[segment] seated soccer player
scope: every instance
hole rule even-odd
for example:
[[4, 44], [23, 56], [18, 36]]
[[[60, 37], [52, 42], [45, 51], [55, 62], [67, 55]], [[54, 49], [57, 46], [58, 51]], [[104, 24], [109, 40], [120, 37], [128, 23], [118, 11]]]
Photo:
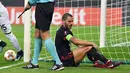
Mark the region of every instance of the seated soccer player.
[[0, 51], [1, 53], [3, 49], [6, 45], [6, 43], [5, 42], [0, 40]]
[[[122, 63], [120, 62], [113, 62], [110, 60], [109, 60], [106, 58], [100, 53], [99, 52], [97, 49], [98, 47], [96, 44], [91, 42], [78, 39], [77, 38], [73, 36], [73, 34], [70, 29], [71, 29], [71, 28], [73, 24], [73, 16], [71, 14], [67, 13], [65, 13], [62, 18], [63, 23], [61, 27], [58, 30], [56, 34], [55, 43], [57, 51], [58, 54], [64, 66], [78, 66], [83, 59], [87, 56], [90, 61], [92, 61], [92, 63], [93, 63], [95, 67], [106, 68], [113, 68], [118, 66]], [[70, 47], [70, 43], [72, 43], [76, 45], [77, 46], [79, 47], [73, 51], [71, 51]], [[99, 61], [103, 62], [103, 64], [100, 64]]]

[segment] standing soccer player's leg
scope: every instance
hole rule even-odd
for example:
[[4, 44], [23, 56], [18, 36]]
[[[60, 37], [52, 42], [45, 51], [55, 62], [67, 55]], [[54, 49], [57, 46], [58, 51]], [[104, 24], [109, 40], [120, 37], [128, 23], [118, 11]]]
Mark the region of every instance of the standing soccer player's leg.
[[11, 42], [14, 47], [15, 49], [16, 47], [17, 53], [16, 60], [15, 61], [22, 59], [20, 58], [23, 57], [23, 53], [22, 49], [21, 49], [17, 39], [14, 35], [15, 34], [11, 33], [9, 34], [5, 34], [5, 35]]
[[35, 31], [35, 38], [34, 49], [34, 53], [33, 58], [31, 63], [35, 65], [38, 65], [38, 60], [42, 47], [42, 40], [40, 36], [40, 32], [37, 28]]
[[[44, 37], [45, 41], [44, 42], [45, 43], [45, 46], [46, 48], [49, 52], [53, 58], [53, 59], [56, 62], [56, 64], [52, 66], [52, 68], [50, 68], [51, 70], [63, 70], [64, 68], [62, 62], [60, 61], [58, 54], [57, 54], [56, 48], [54, 43], [50, 37], [47, 38], [46, 40]], [[49, 35], [49, 32], [48, 35]], [[43, 38], [43, 37], [42, 38]]]
[[0, 19], [1, 21], [2, 26], [1, 24], [2, 27], [1, 28], [5, 34], [6, 37], [11, 41], [13, 45], [16, 49], [17, 51], [17, 55], [16, 59], [19, 59], [17, 60], [21, 59], [22, 55], [23, 57], [23, 52], [20, 47], [16, 37], [15, 36], [12, 32], [11, 26], [8, 13], [7, 9], [5, 7], [5, 11], [3, 12], [1, 18], [3, 19]]
[[42, 37], [45, 41], [44, 40], [45, 46], [46, 47], [48, 51], [56, 62], [56, 64], [61, 65], [62, 63], [59, 58], [57, 53], [56, 48], [54, 43], [50, 37], [50, 35], [48, 31], [46, 33], [45, 31], [42, 35]]
[[30, 63], [30, 64], [27, 65], [22, 68], [30, 69], [34, 69], [35, 67], [35, 69], [38, 68], [39, 68], [38, 61], [39, 56], [42, 48], [42, 39], [40, 35], [40, 30], [38, 28], [37, 23], [35, 26], [35, 36], [34, 49], [34, 54], [32, 59]]
[[[3, 29], [1, 30], [6, 29], [5, 24], [5, 23], [8, 23], [8, 21], [6, 22], [6, 19], [8, 18], [6, 18], [8, 15], [6, 8], [2, 5], [0, 8], [0, 29]], [[3, 49], [6, 45], [6, 43], [4, 41], [0, 40], [0, 51], [1, 53]], [[1, 3], [0, 2], [0, 4], [1, 4]]]
[[10, 24], [4, 27], [7, 29], [2, 28], [2, 29], [5, 34], [5, 35], [11, 42], [14, 47], [15, 48], [16, 48], [17, 53], [16, 60], [20, 60], [21, 58], [22, 56], [23, 58], [23, 51], [21, 49], [16, 37], [15, 36], [11, 31], [11, 25]]
[[[40, 7], [42, 8], [40, 9], [38, 8], [36, 9], [37, 11], [36, 15], [37, 13], [36, 18], [38, 19], [36, 19], [39, 26], [40, 31], [41, 35], [41, 38], [44, 40], [45, 46], [53, 58], [56, 62], [56, 64], [61, 65], [62, 64], [58, 56], [55, 45], [50, 36], [50, 31], [49, 33], [51, 23], [54, 10], [54, 3], [52, 2], [53, 3], [49, 2], [51, 3], [47, 3], [43, 5], [39, 4], [39, 8]], [[43, 10], [43, 12], [41, 12], [41, 9], [44, 9]]]
[[40, 35], [42, 39], [43, 41], [44, 39], [45, 46], [49, 52], [52, 56], [54, 60], [55, 60], [57, 65], [55, 69], [52, 70], [60, 70], [64, 68], [60, 65], [62, 64], [57, 54], [56, 50], [55, 45], [50, 37], [50, 35], [49, 31], [51, 22], [54, 9], [54, 3], [52, 2], [48, 2], [50, 3], [38, 4], [37, 3], [35, 15], [36, 21], [36, 28], [40, 30]]
[[7, 29], [3, 29], [3, 31], [5, 34], [5, 35], [11, 42], [14, 47], [15, 49], [16, 47], [17, 55], [15, 60], [19, 60], [23, 57], [23, 53], [22, 49], [21, 49], [17, 39], [15, 35], [11, 32], [11, 25], [9, 24], [5, 26], [6, 28]]
[[13, 33], [8, 33], [10, 34], [5, 34], [5, 35], [11, 42], [15, 48], [16, 48], [17, 52], [21, 51], [21, 49], [18, 42], [16, 37], [15, 37]]
[[55, 45], [51, 38], [50, 38], [46, 40], [45, 41], [45, 45], [47, 49], [53, 58], [56, 62], [56, 64], [61, 65], [62, 63], [59, 58], [57, 53]]

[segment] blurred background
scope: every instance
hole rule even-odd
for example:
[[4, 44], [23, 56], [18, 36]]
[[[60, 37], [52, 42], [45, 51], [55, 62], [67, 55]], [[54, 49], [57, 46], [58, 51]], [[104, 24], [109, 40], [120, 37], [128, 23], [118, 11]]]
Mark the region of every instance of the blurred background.
[[[114, 61], [121, 61], [126, 65], [122, 65], [116, 69], [112, 70], [106, 69], [93, 68], [91, 63], [86, 57], [80, 67], [72, 67], [67, 68], [63, 71], [60, 72], [63, 73], [89, 73], [93, 73], [97, 72], [102, 73], [128, 73], [130, 72], [130, 68], [128, 64], [130, 64], [130, 0], [107, 0], [106, 17], [106, 22], [105, 33], [105, 47], [99, 49], [103, 55], [104, 54], [108, 59], [110, 59]], [[53, 40], [55, 39], [55, 34], [57, 30], [62, 24], [61, 18], [63, 14], [67, 12], [72, 14], [74, 18], [74, 25], [72, 29], [73, 32], [75, 37], [85, 40], [93, 42], [100, 46], [100, 34], [101, 22], [100, 24], [102, 14], [101, 13], [101, 0], [56, 0], [55, 10], [53, 16], [52, 24], [50, 32]], [[21, 68], [24, 64], [23, 63], [23, 57], [21, 61], [14, 62], [10, 62], [6, 61], [3, 57], [4, 53], [8, 50], [11, 49], [15, 50], [11, 43], [0, 30], [0, 39], [5, 41], [6, 43], [7, 41], [7, 45], [5, 48], [1, 54], [0, 52], [0, 73], [24, 73], [22, 72], [31, 73], [43, 73], [41, 72], [48, 73], [54, 72], [50, 71], [46, 68], [49, 68], [52, 64], [52, 58], [48, 52], [47, 52], [45, 47], [43, 45], [43, 49], [40, 55], [40, 59], [39, 63], [40, 65], [40, 69], [36, 70], [25, 70]], [[16, 36], [19, 42], [22, 49], [24, 49], [24, 37], [25, 37], [24, 33], [27, 31], [24, 32], [25, 27], [24, 26], [24, 14], [19, 18], [17, 18], [22, 12], [24, 9], [24, 0], [0, 0], [7, 9], [9, 14], [9, 16], [12, 26], [12, 31]], [[31, 38], [31, 44], [30, 42], [31, 47], [28, 49], [31, 49], [31, 56], [32, 58], [34, 47], [34, 34], [35, 28], [36, 27], [32, 26], [26, 29], [32, 28], [28, 31], [32, 34], [30, 35], [25, 35]], [[32, 9], [32, 15], [31, 13], [32, 18], [31, 20], [33, 25], [35, 25], [35, 6], [33, 6]], [[73, 50], [78, 47], [71, 45]], [[12, 67], [12, 63], [15, 67], [8, 68], [11, 64]], [[48, 62], [43, 62], [43, 61], [47, 61]], [[7, 68], [9, 69], [5, 69], [3, 68]]]
[[[100, 7], [101, 6], [100, 3], [101, 5], [101, 0], [57, 0], [55, 1], [59, 3], [55, 5], [57, 6], [55, 7], [65, 7], [63, 6], [68, 7], [78, 7], [76, 6], [81, 7], [90, 7], [88, 6], [95, 7]], [[129, 18], [130, 14], [130, 1], [128, 0], [107, 0], [107, 7], [122, 7], [122, 11], [126, 11], [127, 12], [123, 12], [122, 15], [122, 25], [127, 24], [125, 25], [130, 25], [130, 16]], [[15, 7], [13, 8], [17, 7], [24, 7], [24, 0], [1, 0], [2, 3], [7, 7]], [[19, 24], [19, 23], [16, 23], [14, 22], [18, 22], [15, 18], [14, 21], [11, 22], [14, 24]], [[16, 8], [16, 12], [17, 10], [21, 12], [23, 8], [18, 9]], [[10, 17], [11, 20], [13, 20], [13, 17]], [[24, 24], [21, 22], [21, 21], [20, 22], [20, 24]], [[10, 10], [9, 12], [9, 14], [11, 14]], [[116, 4], [113, 3], [118, 3], [118, 5]], [[11, 8], [8, 9], [9, 11], [10, 9]], [[127, 19], [124, 18], [127, 17]], [[114, 4], [111, 4], [112, 3]], [[35, 20], [34, 21], [35, 23]], [[124, 22], [126, 23], [123, 23]]]

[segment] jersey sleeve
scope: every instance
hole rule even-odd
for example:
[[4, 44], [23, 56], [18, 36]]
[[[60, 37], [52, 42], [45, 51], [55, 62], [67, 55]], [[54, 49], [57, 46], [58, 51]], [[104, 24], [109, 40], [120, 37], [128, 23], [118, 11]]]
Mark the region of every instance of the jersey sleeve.
[[64, 34], [65, 34], [64, 37], [66, 40], [70, 41], [71, 37], [73, 37], [73, 33], [70, 31], [65, 31]]
[[66, 37], [66, 38], [69, 42], [70, 40], [73, 36], [70, 34], [69, 33]]
[[31, 5], [36, 4], [36, 1], [38, 0], [29, 0], [29, 4]]

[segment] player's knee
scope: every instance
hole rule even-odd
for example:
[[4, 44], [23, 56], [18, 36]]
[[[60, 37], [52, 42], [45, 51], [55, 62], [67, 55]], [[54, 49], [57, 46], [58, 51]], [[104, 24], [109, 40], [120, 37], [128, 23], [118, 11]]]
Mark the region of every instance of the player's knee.
[[91, 48], [87, 53], [91, 53], [92, 54], [97, 52], [98, 50], [96, 48], [92, 47]]
[[48, 39], [49, 37], [50, 39], [50, 35], [49, 31], [43, 32], [40, 31], [41, 35], [41, 38], [44, 40]]
[[86, 46], [84, 50], [87, 52], [91, 50], [92, 48], [92, 46]]
[[10, 41], [11, 42], [14, 40], [16, 40], [16, 36], [12, 33], [7, 34], [5, 35]]
[[40, 32], [37, 28], [35, 31], [35, 38], [39, 38], [40, 36]]
[[35, 34], [35, 38], [39, 38], [40, 36], [40, 34]]

